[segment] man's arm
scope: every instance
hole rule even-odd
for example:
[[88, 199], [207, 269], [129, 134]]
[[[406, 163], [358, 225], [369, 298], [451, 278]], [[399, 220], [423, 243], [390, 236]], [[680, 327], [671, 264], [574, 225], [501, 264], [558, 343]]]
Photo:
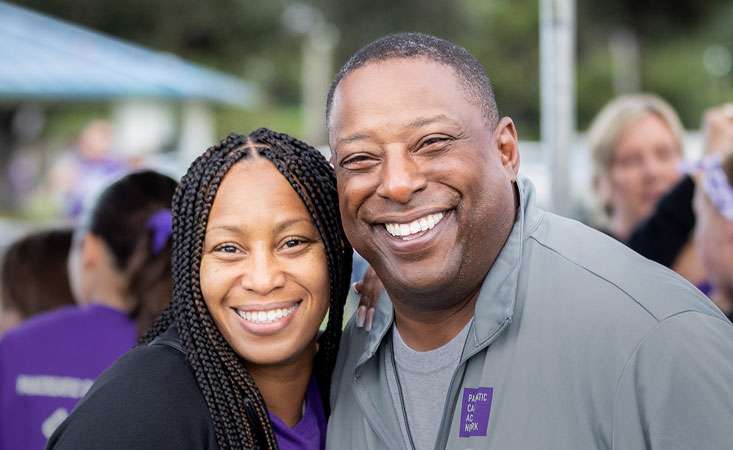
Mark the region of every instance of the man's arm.
[[733, 443], [733, 325], [722, 316], [713, 316], [695, 312], [683, 312], [662, 321], [642, 340], [627, 363], [619, 382], [614, 403], [613, 448], [628, 450], [675, 450], [679, 449], [714, 450], [730, 448]]

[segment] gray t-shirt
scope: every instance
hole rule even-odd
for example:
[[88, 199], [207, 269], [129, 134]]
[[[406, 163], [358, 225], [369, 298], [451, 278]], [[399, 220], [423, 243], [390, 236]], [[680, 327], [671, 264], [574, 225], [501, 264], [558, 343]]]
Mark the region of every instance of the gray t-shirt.
[[[435, 349], [423, 352], [415, 351], [404, 342], [394, 324], [392, 328], [393, 351], [385, 352], [385, 367], [390, 390], [405, 441], [405, 448], [410, 448], [399, 391], [401, 386], [407, 420], [416, 450], [430, 450], [434, 448], [451, 380], [459, 364], [465, 342], [472, 319], [453, 339], [444, 345]], [[395, 376], [399, 375], [399, 386]], [[394, 364], [398, 368], [395, 374]]]

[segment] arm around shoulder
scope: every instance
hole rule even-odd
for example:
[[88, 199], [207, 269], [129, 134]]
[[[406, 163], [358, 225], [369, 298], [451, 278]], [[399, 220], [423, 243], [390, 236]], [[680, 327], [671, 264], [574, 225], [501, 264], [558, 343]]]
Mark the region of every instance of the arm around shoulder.
[[662, 320], [639, 344], [629, 359], [619, 380], [614, 401], [613, 428], [613, 448], [628, 450], [644, 449], [648, 450], [663, 449], [668, 450], [696, 448], [700, 450], [730, 448], [733, 443], [731, 428], [733, 421], [733, 325], [722, 316], [715, 316], [697, 312], [687, 311]]

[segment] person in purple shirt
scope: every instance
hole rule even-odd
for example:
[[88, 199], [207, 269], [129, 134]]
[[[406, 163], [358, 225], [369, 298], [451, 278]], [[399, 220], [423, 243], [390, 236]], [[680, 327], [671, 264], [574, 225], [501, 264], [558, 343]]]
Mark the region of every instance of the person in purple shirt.
[[[69, 270], [72, 292], [79, 305], [69, 306], [33, 317], [5, 334], [0, 341], [0, 449], [17, 450], [36, 450], [44, 447], [47, 439], [89, 389], [95, 379], [119, 357], [134, 346], [140, 334], [150, 327], [153, 320], [170, 301], [170, 203], [177, 184], [173, 179], [155, 172], [145, 171], [127, 175], [112, 184], [103, 191], [75, 233], [69, 257]], [[34, 283], [45, 283], [41, 271]]]
[[[350, 283], [352, 251], [341, 226], [334, 172], [327, 160], [314, 148], [287, 135], [262, 128], [246, 136], [233, 134], [209, 149], [193, 163], [182, 180], [173, 201], [173, 248], [172, 257], [173, 297], [171, 306], [162, 314], [143, 345], [128, 353], [98, 380], [70, 416], [50, 438], [47, 450], [130, 449], [247, 449], [320, 450], [324, 449], [330, 382], [340, 340], [344, 306]], [[319, 335], [319, 327], [328, 313], [326, 328]]]

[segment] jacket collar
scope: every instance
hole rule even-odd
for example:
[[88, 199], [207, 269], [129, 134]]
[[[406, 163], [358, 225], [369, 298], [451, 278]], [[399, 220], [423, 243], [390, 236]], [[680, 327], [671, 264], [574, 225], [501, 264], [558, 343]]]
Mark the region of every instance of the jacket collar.
[[[524, 244], [526, 237], [540, 218], [541, 213], [534, 205], [535, 200], [534, 187], [527, 178], [520, 176], [516, 184], [519, 202], [515, 222], [505, 244], [483, 282], [479, 294], [474, 315], [474, 323], [471, 328], [464, 352], [464, 359], [474, 354], [490, 343], [492, 339], [510, 323], [513, 317]], [[376, 306], [372, 329], [357, 365], [362, 364], [376, 354], [381, 344], [391, 327], [394, 319], [393, 305], [384, 289]]]

